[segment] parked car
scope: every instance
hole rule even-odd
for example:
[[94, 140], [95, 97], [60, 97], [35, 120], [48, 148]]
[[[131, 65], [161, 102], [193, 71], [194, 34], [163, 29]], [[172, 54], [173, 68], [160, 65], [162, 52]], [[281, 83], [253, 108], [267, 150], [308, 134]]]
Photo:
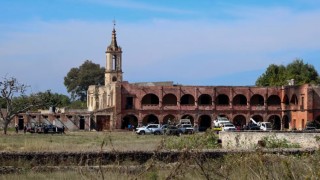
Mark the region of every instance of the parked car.
[[182, 132], [181, 129], [180, 129], [176, 126], [171, 125], [167, 127], [166, 132], [165, 134], [168, 135], [174, 135], [181, 136]]
[[246, 130], [262, 130], [259, 128], [261, 127], [255, 124], [251, 124], [251, 123], [247, 125], [245, 129]]
[[168, 126], [168, 124], [164, 124], [166, 125], [163, 125], [159, 128], [155, 129], [153, 132], [154, 135], [159, 135], [167, 133], [166, 132], [166, 130]]
[[302, 130], [305, 131], [316, 131], [317, 130], [315, 126], [307, 126]]
[[222, 117], [218, 116], [216, 120], [213, 121], [214, 125], [214, 127], [219, 127], [221, 124], [226, 123], [231, 123], [231, 121], [226, 117]]
[[149, 125], [136, 128], [136, 133], [140, 135], [149, 134], [153, 134], [155, 130], [159, 130], [160, 126], [160, 124], [149, 124]]
[[222, 127], [222, 131], [235, 131], [236, 129], [236, 127], [231, 123], [223, 123], [221, 127]]
[[194, 132], [194, 126], [193, 128], [192, 124], [182, 124], [177, 127], [182, 131], [183, 134], [193, 134]]
[[60, 127], [50, 124], [45, 126], [44, 127], [43, 132], [46, 133], [64, 133], [64, 127]]

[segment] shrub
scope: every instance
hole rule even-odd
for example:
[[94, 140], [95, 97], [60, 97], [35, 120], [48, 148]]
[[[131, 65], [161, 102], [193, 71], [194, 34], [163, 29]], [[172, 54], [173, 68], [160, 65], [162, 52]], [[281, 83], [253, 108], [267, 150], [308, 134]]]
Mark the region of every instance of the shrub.
[[281, 139], [278, 138], [274, 135], [270, 136], [266, 136], [261, 140], [265, 142], [265, 147], [268, 148], [300, 148], [300, 145], [297, 143], [292, 143], [290, 142], [286, 139], [285, 138]]
[[165, 139], [164, 142], [164, 148], [167, 149], [175, 149], [179, 150], [184, 149], [211, 149], [218, 148], [219, 146], [218, 141], [218, 137], [214, 131], [213, 130], [209, 130], [202, 134], [197, 134], [189, 135], [178, 137], [171, 136]]

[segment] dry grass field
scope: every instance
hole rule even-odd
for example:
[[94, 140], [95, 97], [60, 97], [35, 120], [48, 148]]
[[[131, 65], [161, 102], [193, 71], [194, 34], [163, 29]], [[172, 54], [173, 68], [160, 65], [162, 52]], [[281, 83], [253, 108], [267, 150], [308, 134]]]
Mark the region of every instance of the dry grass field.
[[[151, 158], [146, 162], [142, 164], [137, 162], [128, 161], [116, 162], [106, 165], [101, 165], [87, 166], [74, 164], [70, 166], [68, 162], [62, 163], [57, 166], [43, 165], [39, 166], [32, 161], [25, 161], [13, 162], [9, 159], [5, 162], [0, 162], [0, 179], [10, 180], [23, 179], [118, 179], [208, 179], [320, 179], [320, 152], [310, 154], [296, 155], [266, 154], [258, 152], [251, 154], [233, 154], [214, 159], [206, 158], [199, 159], [198, 156], [186, 156], [182, 153], [176, 162], [171, 163], [159, 161]], [[71, 152], [104, 151], [155, 151], [164, 149], [167, 150], [179, 150], [190, 155], [191, 149], [203, 149], [218, 148], [216, 142], [217, 138], [215, 134], [211, 132], [193, 135], [184, 135], [180, 137], [172, 136], [137, 135], [132, 132], [66, 132], [66, 134], [28, 134], [10, 132], [8, 135], [0, 135], [0, 151], [15, 152], [60, 152], [64, 151]], [[7, 172], [2, 170], [7, 168]]]
[[162, 138], [161, 136], [155, 136], [151, 135], [141, 136], [136, 135], [134, 132], [66, 132], [66, 134], [36, 134], [25, 133], [27, 134], [10, 132], [9, 135], [0, 135], [0, 151], [21, 152], [28, 152], [32, 151], [41, 152], [49, 152], [66, 151], [71, 152], [96, 151], [100, 151], [103, 143], [103, 150], [111, 150], [113, 149], [118, 151], [147, 150], [154, 150], [160, 142]]

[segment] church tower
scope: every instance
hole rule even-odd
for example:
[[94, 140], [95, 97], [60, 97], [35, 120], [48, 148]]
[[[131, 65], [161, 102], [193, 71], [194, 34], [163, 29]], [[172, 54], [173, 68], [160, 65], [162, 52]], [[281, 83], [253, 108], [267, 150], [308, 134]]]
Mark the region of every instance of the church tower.
[[117, 82], [121, 82], [123, 78], [122, 65], [122, 51], [121, 47], [117, 45], [115, 25], [115, 23], [114, 22], [114, 27], [113, 27], [111, 43], [107, 48], [106, 53], [106, 64], [105, 81], [105, 85], [106, 85]]

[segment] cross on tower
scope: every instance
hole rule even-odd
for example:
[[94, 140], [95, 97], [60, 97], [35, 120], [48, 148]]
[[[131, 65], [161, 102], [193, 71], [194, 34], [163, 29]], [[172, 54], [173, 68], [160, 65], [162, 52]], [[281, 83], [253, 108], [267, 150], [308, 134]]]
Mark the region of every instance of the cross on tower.
[[112, 21], [113, 23], [115, 29], [116, 22], [115, 19]]

